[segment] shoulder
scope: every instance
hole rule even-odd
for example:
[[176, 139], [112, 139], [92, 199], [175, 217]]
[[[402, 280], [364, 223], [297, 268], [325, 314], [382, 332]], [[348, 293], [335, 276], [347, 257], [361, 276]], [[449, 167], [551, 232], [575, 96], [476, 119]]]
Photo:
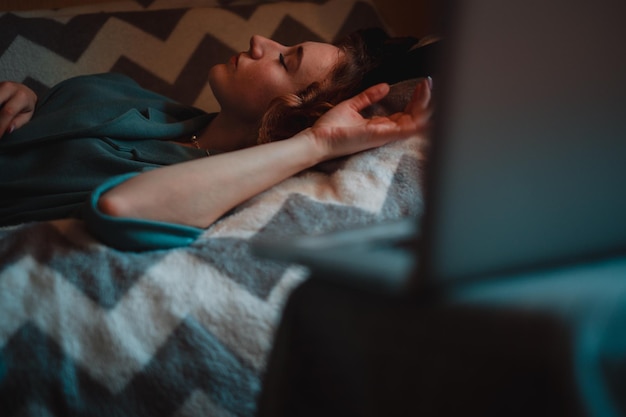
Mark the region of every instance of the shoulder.
[[[59, 83], [52, 88], [39, 100], [38, 107], [45, 107], [50, 101], [59, 102], [73, 102], [86, 98], [92, 100], [96, 98], [100, 100], [108, 98], [134, 97], [149, 96], [153, 97], [158, 95], [143, 88], [135, 81], [129, 77], [121, 74], [113, 73], [103, 73], [73, 77]], [[170, 100], [165, 97], [159, 96], [161, 99]]]

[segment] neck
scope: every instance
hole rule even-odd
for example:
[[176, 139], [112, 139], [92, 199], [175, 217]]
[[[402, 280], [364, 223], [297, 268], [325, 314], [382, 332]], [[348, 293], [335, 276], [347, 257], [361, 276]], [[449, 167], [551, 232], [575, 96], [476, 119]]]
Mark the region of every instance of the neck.
[[252, 146], [256, 144], [258, 134], [256, 124], [245, 123], [238, 119], [231, 118], [223, 112], [220, 112], [204, 130], [198, 138], [201, 147], [205, 149], [224, 151], [232, 151]]

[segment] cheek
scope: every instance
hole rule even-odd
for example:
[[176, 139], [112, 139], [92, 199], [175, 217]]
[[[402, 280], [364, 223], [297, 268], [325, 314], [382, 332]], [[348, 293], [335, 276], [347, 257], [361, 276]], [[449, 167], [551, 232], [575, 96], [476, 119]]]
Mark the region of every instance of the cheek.
[[271, 101], [278, 96], [295, 91], [295, 87], [290, 84], [286, 76], [275, 69], [264, 66], [241, 68], [236, 72], [230, 72], [226, 66], [219, 65], [212, 68], [209, 73], [209, 83], [213, 92], [223, 111], [235, 112], [247, 120], [257, 120], [262, 117]]
[[258, 80], [250, 79], [243, 83], [244, 82], [239, 83], [238, 82], [231, 99], [236, 100], [237, 109], [241, 116], [250, 121], [259, 120], [263, 115], [270, 101], [267, 98], [271, 90], [268, 89], [267, 86]]
[[282, 76], [277, 71], [267, 70], [246, 74], [246, 77], [239, 83], [238, 88], [245, 100], [251, 102], [247, 105], [255, 108], [261, 117], [272, 100], [282, 95], [295, 92], [293, 87], [288, 81], [284, 75]]
[[267, 106], [273, 99], [281, 95], [286, 93], [286, 89], [282, 88], [278, 85], [267, 82], [260, 80], [255, 80], [255, 85], [253, 93], [254, 100], [261, 105]]
[[266, 66], [262, 66], [247, 74], [246, 73], [248, 84], [252, 86], [256, 92], [257, 96], [261, 99], [265, 99], [268, 101], [280, 95], [290, 92], [290, 84], [287, 76], [278, 69]]

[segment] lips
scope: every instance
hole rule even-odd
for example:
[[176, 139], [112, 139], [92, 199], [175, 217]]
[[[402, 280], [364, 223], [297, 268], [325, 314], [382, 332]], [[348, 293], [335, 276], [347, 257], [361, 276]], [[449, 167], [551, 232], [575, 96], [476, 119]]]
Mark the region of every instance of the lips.
[[230, 58], [229, 62], [235, 69], [238, 65], [238, 64], [241, 53], [235, 55]]

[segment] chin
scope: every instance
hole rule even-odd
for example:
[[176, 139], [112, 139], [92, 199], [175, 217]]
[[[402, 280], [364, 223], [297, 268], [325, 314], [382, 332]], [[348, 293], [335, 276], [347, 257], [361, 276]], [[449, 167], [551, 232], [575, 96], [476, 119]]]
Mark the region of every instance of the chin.
[[223, 95], [222, 91], [226, 88], [225, 77], [225, 64], [219, 64], [214, 66], [209, 70], [208, 77], [208, 83], [217, 101], [220, 102]]
[[213, 88], [215, 84], [219, 82], [219, 78], [221, 78], [221, 73], [223, 73], [225, 69], [223, 64], [218, 64], [211, 67], [208, 73], [208, 81], [212, 88]]

